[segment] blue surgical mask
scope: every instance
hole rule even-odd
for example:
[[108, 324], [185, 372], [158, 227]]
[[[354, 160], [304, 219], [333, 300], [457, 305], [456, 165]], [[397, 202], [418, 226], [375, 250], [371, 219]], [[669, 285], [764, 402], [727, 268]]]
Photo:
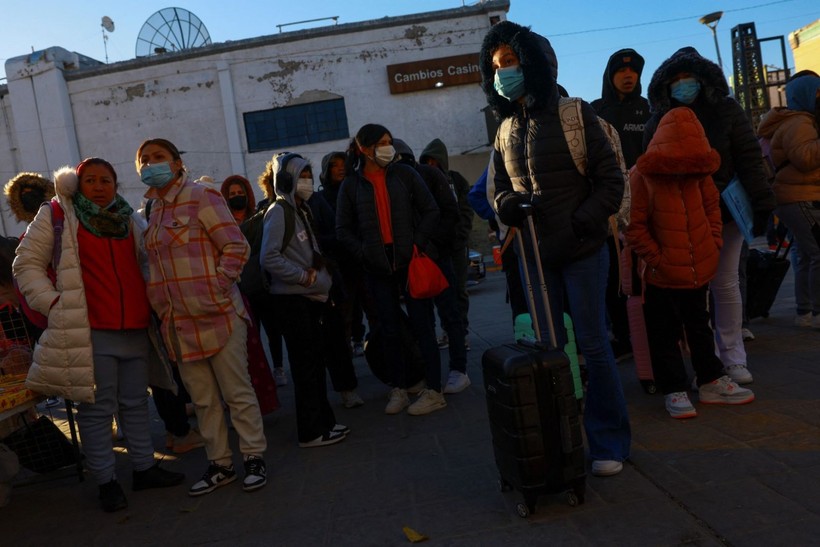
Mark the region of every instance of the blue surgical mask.
[[694, 102], [700, 92], [701, 86], [698, 80], [691, 78], [683, 78], [675, 82], [670, 85], [670, 94], [672, 98], [684, 104], [690, 105]]
[[494, 88], [498, 94], [510, 101], [514, 101], [520, 98], [524, 93], [524, 76], [520, 65], [516, 65], [497, 69], [495, 73], [494, 82]]
[[169, 162], [163, 162], [161, 163], [145, 165], [140, 170], [140, 177], [142, 182], [149, 187], [158, 188], [162, 188], [175, 179], [175, 175], [171, 169]]

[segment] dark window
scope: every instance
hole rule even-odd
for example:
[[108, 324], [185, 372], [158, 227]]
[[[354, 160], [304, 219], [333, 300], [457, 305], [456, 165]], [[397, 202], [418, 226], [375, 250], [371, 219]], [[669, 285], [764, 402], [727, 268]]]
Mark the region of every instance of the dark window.
[[246, 113], [243, 115], [249, 152], [283, 149], [301, 145], [349, 138], [349, 133], [344, 98]]

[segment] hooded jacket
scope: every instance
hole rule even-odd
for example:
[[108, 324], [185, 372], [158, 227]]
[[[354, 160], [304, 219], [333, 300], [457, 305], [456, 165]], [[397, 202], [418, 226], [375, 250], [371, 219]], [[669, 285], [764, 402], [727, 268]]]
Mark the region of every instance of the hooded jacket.
[[719, 207], [719, 195], [711, 177], [720, 165], [720, 156], [711, 146], [695, 114], [689, 108], [679, 107], [671, 110], [662, 118], [645, 154], [640, 157], [631, 175], [632, 207], [626, 237], [636, 254], [649, 265], [644, 274], [644, 282], [663, 288], [694, 289], [707, 284], [716, 275], [722, 241], [722, 226]]
[[[610, 57], [603, 75], [602, 96], [590, 104], [599, 116], [614, 126], [619, 135], [627, 169], [632, 167], [643, 150], [643, 135], [645, 124], [650, 117], [649, 102], [641, 95], [642, 87], [640, 81], [645, 59], [634, 50], [628, 48], [617, 51]], [[622, 66], [630, 66], [637, 72], [638, 80], [633, 90], [620, 99], [619, 94], [613, 83], [613, 77]]]
[[437, 161], [440, 169], [446, 176], [451, 190], [456, 199], [458, 208], [458, 221], [454, 233], [452, 252], [463, 252], [467, 247], [472, 229], [473, 211], [467, 198], [470, 188], [469, 182], [457, 171], [449, 170], [449, 158], [446, 146], [440, 139], [435, 138], [423, 149], [418, 162], [425, 165], [426, 159], [431, 158]]
[[[516, 192], [525, 193], [533, 205], [542, 260], [548, 265], [559, 266], [591, 255], [602, 246], [608, 234], [608, 217], [619, 209], [624, 189], [623, 176], [614, 153], [591, 105], [581, 102], [587, 148], [588, 176], [581, 175], [572, 159], [558, 114], [559, 94], [555, 79], [557, 71], [554, 52], [546, 39], [515, 23], [504, 21], [493, 26], [484, 38], [480, 58], [483, 88], [489, 104], [502, 120], [494, 144], [493, 159], [496, 208], [500, 208], [502, 202]], [[498, 94], [493, 86], [495, 72], [492, 66], [492, 53], [502, 44], [509, 45], [518, 56], [524, 77], [525, 91], [521, 101], [509, 101]]]
[[820, 201], [820, 137], [818, 133], [818, 122], [815, 116], [816, 91], [820, 86], [820, 77], [806, 76], [794, 80], [787, 85], [787, 94], [788, 108], [776, 108], [764, 115], [758, 130], [760, 136], [770, 139], [772, 160], [777, 168], [773, 189], [778, 204], [784, 204], [807, 201]]
[[341, 159], [344, 164], [346, 157], [345, 152], [331, 152], [323, 157], [321, 161], [320, 187], [319, 190], [325, 200], [331, 207], [335, 213], [337, 205], [338, 193], [341, 186], [341, 182], [337, 184], [330, 183], [330, 171], [332, 160], [337, 159]]
[[[18, 247], [13, 269], [21, 291], [31, 308], [48, 317], [48, 325], [35, 346], [26, 384], [30, 389], [46, 395], [54, 395], [81, 402], [93, 403], [95, 399], [94, 365], [87, 297], [98, 298], [94, 286], [86, 287], [83, 281], [78, 240], [80, 222], [74, 211], [73, 196], [78, 190], [78, 180], [74, 168], [64, 167], [55, 173], [57, 200], [64, 213], [64, 226], [61, 242], [61, 254], [56, 273], [56, 283], [52, 284], [46, 272], [47, 265], [51, 261], [54, 237], [50, 207], [41, 207]], [[145, 227], [143, 218], [135, 213], [131, 222], [131, 235], [138, 264], [145, 265], [146, 259], [142, 244], [142, 233]], [[126, 294], [121, 305], [138, 296]], [[143, 308], [147, 316], [147, 298], [143, 292]]]
[[[244, 210], [244, 221], [250, 218], [256, 210], [256, 202], [252, 187], [250, 183], [246, 178], [239, 175], [231, 175], [224, 180], [221, 186], [220, 191], [227, 203], [229, 200], [229, 195], [230, 187], [235, 184], [240, 184], [243, 188], [247, 199], [246, 206]], [[236, 212], [229, 206], [232, 214], [236, 217]]]
[[[713, 174], [713, 180], [720, 193], [736, 175], [749, 195], [757, 218], [755, 224], [758, 232], [776, 203], [762, 164], [762, 153], [750, 122], [743, 109], [729, 94], [728, 86], [722, 70], [718, 65], [704, 58], [692, 47], [685, 47], [676, 52], [659, 66], [652, 78], [648, 90], [648, 96], [653, 114], [646, 126], [643, 145], [648, 145], [662, 117], [674, 106], [688, 106], [696, 115], [704, 129], [710, 144], [720, 154], [721, 162], [719, 169]], [[672, 78], [682, 72], [689, 72], [701, 83], [701, 91], [692, 105], [683, 105], [671, 98], [669, 87]], [[721, 201], [722, 219], [724, 223], [735, 222]]]
[[[54, 183], [38, 174], [28, 172], [24, 172], [17, 175], [7, 182], [4, 188], [4, 192], [7, 198], [11, 210], [18, 222], [28, 224], [34, 219], [40, 204], [51, 200], [55, 195]], [[22, 193], [25, 188], [31, 188], [38, 196], [36, 205], [27, 207], [23, 204]]]
[[[285, 171], [291, 176], [283, 177], [279, 161], [282, 157], [276, 158], [274, 165], [274, 190], [277, 198], [265, 213], [260, 255], [261, 266], [270, 276], [270, 293], [277, 295], [291, 294], [304, 296], [313, 300], [326, 301], [331, 287], [331, 276], [321, 260], [321, 254], [316, 236], [311, 226], [311, 213], [306, 201], [297, 206], [295, 196], [296, 182], [304, 169], [310, 166], [308, 160], [298, 156], [289, 158], [285, 165]], [[285, 207], [291, 207], [294, 220], [293, 234], [284, 250], [282, 250], [286, 224]], [[315, 268], [317, 272], [316, 282], [310, 287], [303, 286], [310, 268]], [[278, 202], [279, 197], [287, 203]]]
[[429, 239], [439, 221], [439, 210], [434, 199], [423, 181], [413, 168], [395, 161], [387, 167], [385, 178], [390, 204], [393, 238], [393, 264], [389, 260], [382, 239], [373, 185], [365, 178], [362, 167], [345, 178], [340, 189], [336, 218], [336, 230], [338, 240], [366, 272], [383, 275], [389, 275], [398, 270], [408, 266], [413, 253], [413, 245], [417, 245], [422, 251], [426, 249]]

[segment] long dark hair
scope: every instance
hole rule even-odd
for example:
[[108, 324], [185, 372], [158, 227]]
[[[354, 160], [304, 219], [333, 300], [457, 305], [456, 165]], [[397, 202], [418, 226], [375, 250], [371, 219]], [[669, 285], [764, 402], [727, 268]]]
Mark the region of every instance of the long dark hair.
[[345, 168], [348, 175], [353, 173], [362, 166], [364, 161], [359, 146], [366, 147], [374, 145], [386, 134], [390, 135], [391, 141], [393, 137], [391, 132], [384, 126], [377, 124], [366, 124], [360, 128], [355, 137], [350, 142], [346, 152], [346, 159]]

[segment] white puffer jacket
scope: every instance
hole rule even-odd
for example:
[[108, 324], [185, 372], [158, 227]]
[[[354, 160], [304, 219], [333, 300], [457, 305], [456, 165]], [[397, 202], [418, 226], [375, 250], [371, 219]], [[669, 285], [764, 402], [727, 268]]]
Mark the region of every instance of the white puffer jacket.
[[[64, 213], [61, 256], [57, 270], [56, 287], [45, 273], [53, 254], [54, 234], [50, 207], [41, 207], [17, 249], [17, 256], [13, 264], [13, 272], [22, 293], [32, 309], [48, 316], [48, 325], [35, 346], [32, 363], [26, 382], [28, 388], [45, 395], [54, 395], [80, 402], [94, 403], [95, 389], [91, 332], [79, 258], [77, 234], [79, 221], [74, 212], [72, 198], [78, 188], [78, 181], [74, 168], [64, 167], [55, 173], [56, 198]], [[139, 257], [143, 228], [138, 215], [133, 215], [132, 224], [136, 251]]]

